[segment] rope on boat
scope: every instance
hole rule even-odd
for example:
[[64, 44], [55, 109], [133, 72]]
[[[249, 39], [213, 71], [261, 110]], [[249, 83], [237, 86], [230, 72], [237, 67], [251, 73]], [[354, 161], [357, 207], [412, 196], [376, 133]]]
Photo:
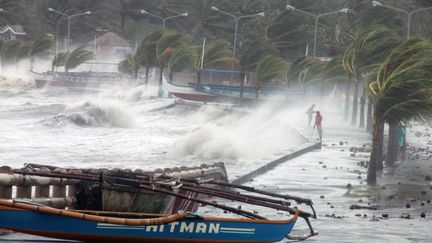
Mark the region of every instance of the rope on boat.
[[181, 211], [175, 214], [156, 218], [144, 219], [139, 219], [121, 218], [101, 216], [94, 215], [77, 212], [61, 209], [56, 209], [54, 208], [36, 205], [19, 202], [12, 200], [0, 200], [0, 205], [5, 206], [12, 207], [20, 209], [33, 211], [74, 218], [78, 219], [91, 221], [101, 223], [116, 224], [121, 225], [140, 226], [147, 225], [145, 226], [166, 224], [170, 223], [175, 222], [188, 216], [188, 213]]

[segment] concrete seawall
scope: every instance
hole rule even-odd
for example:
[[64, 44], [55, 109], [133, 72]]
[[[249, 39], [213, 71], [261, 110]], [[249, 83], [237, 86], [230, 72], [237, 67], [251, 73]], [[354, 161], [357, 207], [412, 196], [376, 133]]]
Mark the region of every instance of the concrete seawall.
[[322, 148], [321, 147], [321, 143], [308, 143], [301, 147], [295, 151], [280, 158], [272, 161], [262, 166], [257, 169], [242, 176], [232, 181], [232, 183], [237, 184], [242, 184], [247, 182], [254, 178], [267, 172], [273, 169], [277, 166], [283, 163], [300, 156], [313, 150]]

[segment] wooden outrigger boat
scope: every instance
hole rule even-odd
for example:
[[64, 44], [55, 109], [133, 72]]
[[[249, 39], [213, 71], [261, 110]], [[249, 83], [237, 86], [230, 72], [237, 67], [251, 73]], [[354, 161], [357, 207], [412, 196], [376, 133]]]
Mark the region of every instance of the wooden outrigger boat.
[[25, 233], [56, 238], [75, 240], [101, 242], [220, 242], [273, 242], [281, 240], [291, 231], [298, 217], [298, 213], [290, 219], [282, 221], [262, 220], [245, 219], [241, 220], [221, 218], [210, 218], [183, 212], [167, 216], [161, 216], [138, 214], [118, 214], [114, 217], [109, 212], [76, 212], [37, 205], [27, 202], [0, 200], [0, 226], [9, 229]]
[[[68, 173], [45, 171], [36, 171], [14, 170], [13, 173], [42, 178], [61, 178], [65, 180], [76, 180], [98, 182], [103, 187], [122, 192], [129, 192], [134, 191], [137, 196], [151, 192], [159, 193], [186, 200], [206, 206], [211, 206], [242, 216], [242, 218], [208, 217], [184, 210], [168, 214], [153, 214], [122, 211], [92, 210], [78, 210], [67, 208], [55, 208], [34, 202], [29, 199], [0, 199], [0, 228], [31, 234], [56, 238], [92, 242], [227, 242], [277, 242], [285, 238], [301, 240], [316, 235], [309, 221], [310, 217], [316, 218], [316, 214], [313, 208], [311, 200], [287, 195], [282, 195], [260, 190], [250, 187], [232, 184], [225, 181], [170, 177], [165, 175], [136, 175], [132, 178], [130, 173], [122, 173], [107, 171], [97, 175], [90, 173], [84, 174]], [[269, 208], [290, 213], [289, 218], [284, 220], [272, 220], [241, 208], [220, 204], [214, 201], [213, 197], [223, 198], [232, 201]], [[301, 237], [289, 235], [299, 217], [304, 218], [311, 232]], [[301, 204], [307, 204], [312, 208], [313, 214], [290, 207], [291, 200]], [[183, 192], [190, 192], [212, 198], [207, 200], [202, 197], [192, 197]]]

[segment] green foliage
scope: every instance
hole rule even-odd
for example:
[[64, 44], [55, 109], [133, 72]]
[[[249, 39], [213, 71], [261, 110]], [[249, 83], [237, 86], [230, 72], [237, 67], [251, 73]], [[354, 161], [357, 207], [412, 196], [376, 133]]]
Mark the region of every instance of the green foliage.
[[268, 55], [263, 58], [258, 62], [256, 70], [256, 81], [259, 82], [264, 82], [269, 81], [273, 79], [281, 77], [285, 79], [287, 75], [287, 70], [288, 70], [286, 62], [280, 57], [271, 55]]
[[61, 52], [54, 56], [52, 63], [52, 69], [53, 71], [55, 67], [58, 67], [65, 66], [68, 55], [68, 52]]
[[239, 62], [242, 69], [247, 70], [255, 70], [256, 68], [257, 63], [263, 58], [268, 55], [276, 54], [277, 50], [274, 44], [268, 39], [262, 38], [258, 38], [252, 42], [247, 45], [241, 52]]
[[228, 66], [235, 62], [232, 57], [232, 51], [230, 47], [230, 43], [224, 40], [220, 39], [210, 43], [205, 46], [204, 54], [204, 58], [205, 59], [201, 60], [202, 54], [202, 48], [200, 48], [199, 54], [196, 58], [195, 63], [195, 69], [200, 71], [201, 67], [201, 61], [204, 68], [222, 66]]
[[432, 91], [432, 43], [429, 39], [423, 38], [416, 38], [404, 42], [393, 51], [379, 68], [374, 80], [369, 84], [369, 89], [373, 97], [375, 109], [375, 116], [384, 120], [390, 123], [396, 123], [402, 121], [408, 121], [414, 119], [423, 120], [432, 116], [432, 101], [431, 97]]
[[322, 72], [325, 67], [324, 63], [315, 59], [305, 58], [307, 57], [299, 58], [292, 63], [287, 75], [289, 83], [293, 83], [297, 82], [304, 90], [308, 86], [317, 82], [321, 81], [322, 77]]
[[176, 48], [172, 54], [168, 62], [168, 69], [170, 73], [179, 72], [187, 68], [192, 68], [197, 57], [196, 47], [192, 46], [183, 44]]
[[134, 78], [137, 79], [139, 70], [140, 68], [140, 63], [142, 62], [141, 58], [143, 57], [138, 53], [137, 53], [134, 55], [128, 54], [125, 59], [118, 64], [118, 71], [122, 73], [133, 75]]
[[27, 54], [30, 60], [31, 66], [31, 71], [33, 68], [33, 64], [34, 60], [36, 57], [40, 57], [48, 54], [48, 52], [54, 45], [54, 38], [49, 36], [43, 36], [34, 41], [30, 47]]
[[343, 66], [346, 71], [355, 78], [355, 82], [359, 79], [361, 73], [366, 73], [372, 70], [377, 64], [381, 63], [394, 48], [401, 43], [402, 40], [400, 36], [392, 30], [380, 25], [375, 25], [368, 28], [357, 33], [355, 38], [348, 48], [345, 52], [343, 58]]
[[65, 72], [67, 72], [71, 69], [75, 68], [81, 64], [94, 58], [94, 54], [91, 52], [85, 49], [85, 47], [78, 47], [68, 54], [65, 64]]
[[156, 45], [156, 56], [158, 61], [160, 65], [163, 65], [167, 63], [175, 49], [179, 46], [183, 44], [190, 44], [192, 43], [191, 38], [189, 35], [181, 34], [178, 33], [173, 31], [165, 31], [157, 42]]
[[1, 53], [2, 65], [12, 64], [16, 64], [19, 61], [27, 57], [29, 51], [31, 47], [29, 43], [23, 41], [15, 40], [10, 40], [12, 41], [8, 41], [4, 42], [1, 49]]

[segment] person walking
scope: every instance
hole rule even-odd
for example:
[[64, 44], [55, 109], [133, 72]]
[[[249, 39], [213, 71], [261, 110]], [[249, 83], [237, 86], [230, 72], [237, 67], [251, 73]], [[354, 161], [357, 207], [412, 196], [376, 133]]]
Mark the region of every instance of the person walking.
[[308, 116], [308, 126], [310, 126], [313, 116], [313, 115], [315, 112], [314, 107], [315, 109], [315, 104], [312, 104], [310, 108], [306, 111], [306, 113]]
[[316, 111], [315, 119], [314, 128], [316, 127], [317, 131], [318, 132], [320, 141], [322, 142], [322, 119], [323, 119], [319, 111]]

